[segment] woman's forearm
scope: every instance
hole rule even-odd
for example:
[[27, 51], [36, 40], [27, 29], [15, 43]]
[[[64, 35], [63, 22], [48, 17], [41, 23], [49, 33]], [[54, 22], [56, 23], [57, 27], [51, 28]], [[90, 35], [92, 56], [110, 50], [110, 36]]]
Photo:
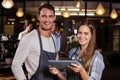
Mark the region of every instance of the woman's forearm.
[[83, 80], [88, 80], [88, 76], [89, 77], [85, 69], [84, 68], [80, 71], [80, 75], [82, 79]]

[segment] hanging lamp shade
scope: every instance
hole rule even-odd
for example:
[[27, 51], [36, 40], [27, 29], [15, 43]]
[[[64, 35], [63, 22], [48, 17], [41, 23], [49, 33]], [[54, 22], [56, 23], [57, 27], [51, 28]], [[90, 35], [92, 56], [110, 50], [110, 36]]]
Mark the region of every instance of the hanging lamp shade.
[[23, 8], [19, 8], [16, 14], [17, 17], [21, 17], [24, 16], [24, 13], [22, 9]]
[[4, 8], [9, 9], [13, 7], [14, 5], [13, 1], [11, 0], [3, 0], [2, 3], [1, 3]]
[[105, 10], [101, 3], [99, 3], [96, 9], [96, 14], [100, 16], [104, 14], [105, 12]]
[[62, 14], [64, 18], [66, 18], [70, 17], [70, 13], [67, 9], [67, 7], [65, 11], [64, 10]]
[[80, 0], [77, 0], [76, 3], [76, 7], [79, 8], [80, 8]]
[[112, 19], [116, 19], [118, 16], [118, 14], [115, 9], [113, 9], [110, 15], [110, 16]]

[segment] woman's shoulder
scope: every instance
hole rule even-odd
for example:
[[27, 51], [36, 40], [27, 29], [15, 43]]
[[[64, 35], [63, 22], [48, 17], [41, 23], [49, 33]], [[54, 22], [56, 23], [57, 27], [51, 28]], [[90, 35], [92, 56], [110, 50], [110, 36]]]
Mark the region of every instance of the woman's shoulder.
[[96, 65], [103, 68], [105, 67], [103, 57], [101, 53], [97, 50], [96, 49], [92, 59], [91, 64], [92, 65]]
[[92, 59], [92, 63], [90, 64], [94, 64], [93, 63], [97, 65], [99, 65], [99, 63], [102, 67], [102, 64], [104, 68], [104, 62], [103, 55], [97, 50], [96, 49]]
[[69, 54], [69, 58], [72, 54], [77, 53], [78, 53], [79, 49], [79, 47], [75, 47], [75, 48], [70, 49]]
[[100, 52], [101, 51], [96, 50], [92, 60], [92, 64], [93, 63], [98, 66], [102, 68], [106, 67], [105, 66], [103, 56]]
[[98, 56], [96, 57], [103, 59], [103, 55], [97, 50], [95, 50], [94, 56]]
[[71, 49], [70, 48], [70, 52], [74, 52], [79, 50], [79, 47], [75, 47]]

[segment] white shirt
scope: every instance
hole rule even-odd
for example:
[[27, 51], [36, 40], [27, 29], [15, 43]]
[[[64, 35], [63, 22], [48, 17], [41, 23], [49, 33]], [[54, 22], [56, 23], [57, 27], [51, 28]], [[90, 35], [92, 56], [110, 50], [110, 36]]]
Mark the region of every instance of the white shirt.
[[23, 32], [20, 32], [18, 36], [18, 40], [20, 40], [24, 37], [23, 36], [27, 34], [25, 31], [21, 31]]
[[[28, 76], [29, 78], [33, 75], [37, 68], [39, 63], [40, 49], [38, 34], [36, 30], [34, 30], [24, 36], [23, 39], [20, 40], [19, 44], [14, 57], [12, 64], [12, 70], [14, 75], [17, 80], [21, 80], [26, 79], [26, 77], [23, 70], [22, 66], [25, 61], [25, 65], [28, 72]], [[42, 36], [41, 36], [43, 48], [43, 50], [50, 52], [55, 52], [55, 48], [52, 37], [48, 38], [46, 38]]]

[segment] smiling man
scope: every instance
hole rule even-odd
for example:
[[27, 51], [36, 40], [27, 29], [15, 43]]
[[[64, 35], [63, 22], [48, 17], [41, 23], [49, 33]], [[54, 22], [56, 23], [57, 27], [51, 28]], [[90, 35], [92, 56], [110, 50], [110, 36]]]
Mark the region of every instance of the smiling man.
[[38, 10], [37, 18], [39, 22], [39, 28], [32, 31], [26, 35], [25, 36], [20, 42], [15, 54], [12, 64], [12, 70], [14, 75], [17, 80], [25, 80], [27, 79], [24, 73], [24, 71], [22, 67], [23, 63], [25, 63], [25, 66], [28, 73], [28, 79], [33, 80], [54, 80], [54, 75], [50, 74], [48, 67], [48, 60], [51, 59], [57, 59], [57, 55], [56, 53], [54, 41], [50, 34], [51, 30], [51, 28], [55, 19], [56, 19], [54, 7], [52, 5], [48, 4], [45, 4], [41, 6], [40, 7]]

